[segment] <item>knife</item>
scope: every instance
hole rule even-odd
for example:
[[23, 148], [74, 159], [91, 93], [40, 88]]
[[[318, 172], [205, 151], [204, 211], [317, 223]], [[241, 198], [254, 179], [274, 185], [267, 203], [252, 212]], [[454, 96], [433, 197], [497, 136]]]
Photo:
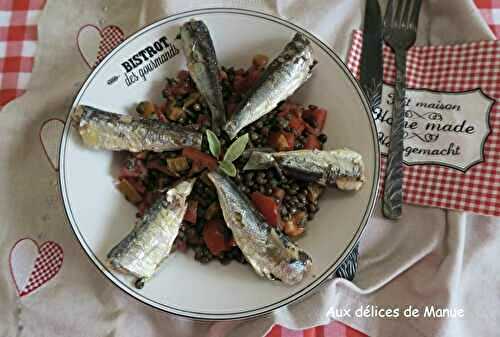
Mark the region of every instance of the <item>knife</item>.
[[360, 69], [360, 83], [369, 101], [372, 111], [380, 106], [382, 96], [383, 76], [383, 55], [382, 51], [383, 43], [383, 27], [380, 7], [377, 0], [366, 0], [365, 15], [363, 34], [363, 39]]

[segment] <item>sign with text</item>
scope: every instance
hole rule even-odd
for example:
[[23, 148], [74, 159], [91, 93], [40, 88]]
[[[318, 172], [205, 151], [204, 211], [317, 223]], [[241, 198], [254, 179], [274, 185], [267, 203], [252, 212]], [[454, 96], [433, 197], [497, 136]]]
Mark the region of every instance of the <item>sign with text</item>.
[[[494, 100], [484, 94], [480, 89], [463, 92], [452, 93], [407, 89], [405, 103], [404, 162], [409, 165], [416, 164], [437, 164], [447, 166], [464, 172], [477, 163], [483, 161], [483, 145], [490, 132], [489, 115]], [[381, 106], [373, 112], [377, 127], [380, 146], [382, 154], [388, 154], [394, 97], [394, 87], [384, 84], [383, 89]]]

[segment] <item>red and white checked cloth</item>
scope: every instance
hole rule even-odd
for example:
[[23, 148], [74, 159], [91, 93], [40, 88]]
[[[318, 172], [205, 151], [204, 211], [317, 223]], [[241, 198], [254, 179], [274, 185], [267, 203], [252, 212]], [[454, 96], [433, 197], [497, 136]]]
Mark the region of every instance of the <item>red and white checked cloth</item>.
[[38, 256], [35, 261], [33, 270], [24, 289], [19, 289], [19, 296], [22, 297], [32, 292], [47, 282], [57, 274], [62, 265], [64, 256], [63, 254], [63, 250], [59, 244], [50, 241], [45, 243], [40, 247]]
[[38, 36], [37, 31], [37, 26], [38, 18], [45, 4], [45, 0], [0, 0], [0, 108], [11, 100], [21, 95], [27, 87], [33, 67]]
[[500, 0], [474, 0], [475, 4], [479, 9], [482, 15], [497, 38], [500, 37]]
[[[491, 132], [484, 145], [484, 161], [471, 168], [465, 173], [448, 167], [433, 165], [404, 166], [404, 201], [408, 203], [477, 213], [487, 215], [500, 216], [500, 104], [496, 102], [490, 111], [490, 122]], [[479, 88], [487, 95], [497, 100], [500, 98], [500, 40], [485, 41], [449, 46], [431, 46], [415, 47], [409, 50], [407, 58], [407, 84], [409, 88], [424, 89], [448, 92], [459, 92]], [[362, 31], [355, 31], [348, 59], [348, 67], [358, 77], [362, 43]], [[384, 82], [394, 84], [396, 72], [394, 55], [389, 47], [384, 46]], [[385, 158], [382, 158], [382, 172], [385, 168]]]

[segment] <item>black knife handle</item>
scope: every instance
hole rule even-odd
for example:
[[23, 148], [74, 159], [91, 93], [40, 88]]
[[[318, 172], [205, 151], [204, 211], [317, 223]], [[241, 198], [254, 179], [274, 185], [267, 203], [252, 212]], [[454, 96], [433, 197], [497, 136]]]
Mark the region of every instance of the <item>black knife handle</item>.
[[389, 149], [384, 185], [383, 204], [383, 213], [385, 217], [392, 219], [396, 219], [400, 218], [402, 212], [403, 194], [402, 188], [403, 186], [403, 154], [404, 146], [403, 142], [404, 132], [405, 81], [406, 63], [406, 51], [396, 50], [395, 59], [396, 57], [396, 82], [394, 96], [394, 107], [392, 115], [393, 119], [391, 129]]

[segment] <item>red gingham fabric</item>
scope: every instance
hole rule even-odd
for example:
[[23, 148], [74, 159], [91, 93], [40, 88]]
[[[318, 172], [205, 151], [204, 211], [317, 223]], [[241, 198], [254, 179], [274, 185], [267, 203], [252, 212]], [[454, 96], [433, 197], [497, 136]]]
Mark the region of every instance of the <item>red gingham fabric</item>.
[[0, 0], [0, 108], [11, 100], [21, 95], [25, 90], [28, 84], [32, 71], [37, 41], [37, 26], [38, 17], [45, 3], [45, 0]]
[[112, 49], [124, 40], [124, 35], [122, 31], [119, 27], [115, 26], [108, 26], [101, 31], [101, 35], [102, 39], [99, 45], [98, 53], [96, 61], [94, 67], [98, 65]]
[[[477, 213], [487, 215], [500, 216], [500, 104], [495, 103], [490, 113], [491, 132], [484, 146], [484, 161], [470, 168], [465, 174], [454, 169], [435, 165], [404, 166], [404, 201], [408, 203]], [[437, 91], [456, 92], [479, 88], [487, 95], [497, 101], [500, 96], [500, 40], [485, 41], [449, 46], [435, 46], [415, 47], [409, 50], [407, 64], [407, 87], [412, 88], [423, 88]], [[355, 31], [347, 66], [358, 77], [362, 43], [362, 32]], [[386, 83], [393, 84], [395, 80], [396, 70], [393, 54], [389, 47], [384, 46], [384, 79]], [[382, 177], [385, 167], [385, 157], [382, 161]]]
[[497, 38], [500, 37], [500, 0], [475, 0], [475, 4], [479, 9], [482, 15]]
[[325, 325], [303, 330], [293, 330], [282, 327], [276, 324], [272, 329], [265, 337], [366, 337], [368, 336], [339, 322], [334, 321], [327, 325]]
[[39, 254], [36, 259], [33, 270], [24, 289], [20, 290], [19, 295], [21, 297], [27, 295], [41, 286], [56, 275], [61, 267], [63, 262], [63, 251], [60, 245], [54, 242], [50, 241], [45, 243], [40, 247]]

